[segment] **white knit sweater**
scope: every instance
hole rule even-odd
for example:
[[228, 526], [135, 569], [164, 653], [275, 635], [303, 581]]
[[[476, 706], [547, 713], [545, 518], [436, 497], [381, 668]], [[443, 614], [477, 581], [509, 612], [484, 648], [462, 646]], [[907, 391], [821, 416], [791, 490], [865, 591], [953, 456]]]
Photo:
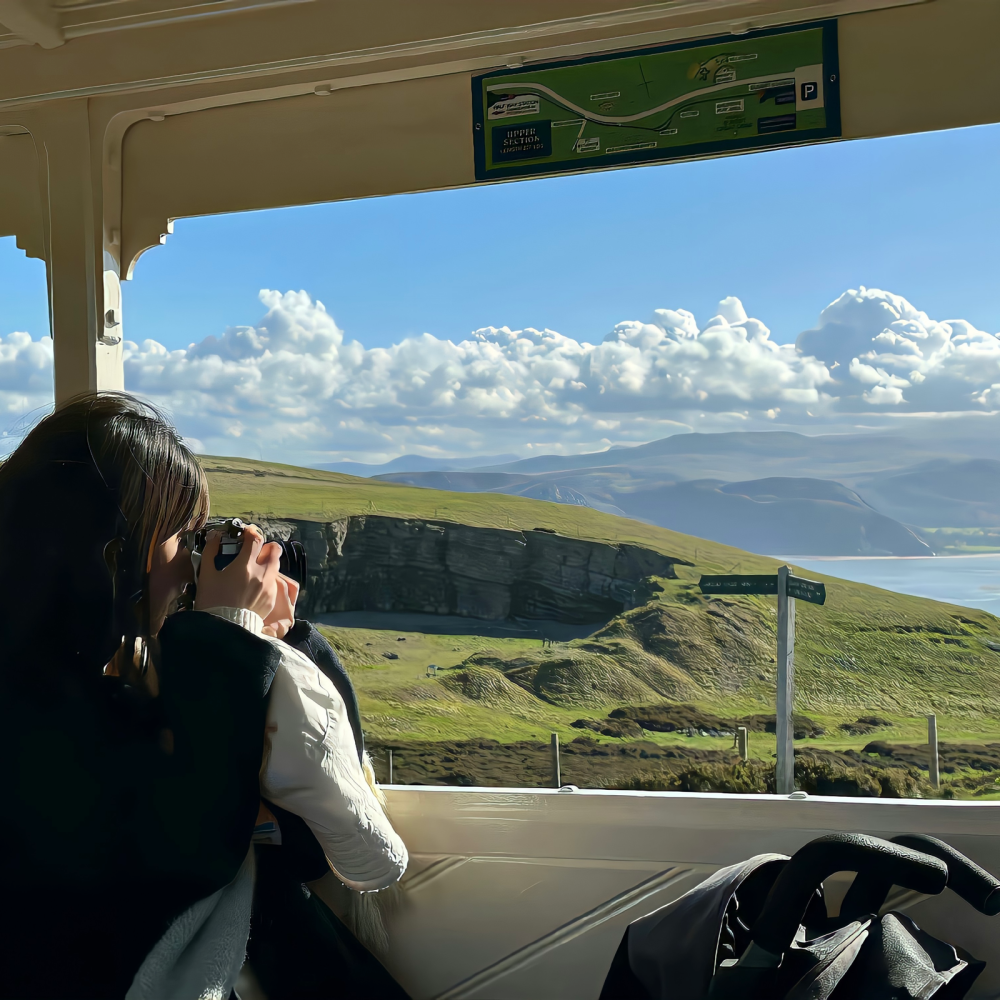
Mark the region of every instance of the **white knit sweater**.
[[249, 933], [254, 881], [254, 854], [251, 848], [235, 879], [228, 885], [196, 903], [178, 917], [147, 955], [135, 976], [125, 1000], [228, 1000], [244, 961]]
[[[262, 635], [263, 620], [252, 611], [235, 608], [215, 608], [208, 611], [274, 643], [282, 657], [271, 686], [267, 717], [264, 761], [261, 772], [261, 795], [302, 818], [316, 836], [334, 873], [349, 888], [363, 892], [387, 887], [403, 876], [408, 860], [406, 849], [368, 783], [359, 760], [345, 702], [331, 681], [304, 655], [286, 643]], [[183, 912], [146, 957], [125, 997], [129, 1000], [227, 1000], [244, 961], [250, 923], [254, 871], [252, 850], [232, 883]]]

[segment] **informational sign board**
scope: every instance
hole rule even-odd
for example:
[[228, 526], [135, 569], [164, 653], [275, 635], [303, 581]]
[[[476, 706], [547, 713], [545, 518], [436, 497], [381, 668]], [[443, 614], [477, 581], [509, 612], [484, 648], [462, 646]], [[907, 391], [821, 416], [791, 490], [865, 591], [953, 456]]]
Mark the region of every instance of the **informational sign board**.
[[473, 78], [473, 120], [476, 174], [478, 180], [503, 179], [692, 157], [840, 137], [839, 82], [836, 21], [828, 21], [571, 61], [492, 72]]
[[826, 596], [825, 585], [821, 583], [789, 575], [787, 579], [786, 588], [787, 596], [799, 600], [820, 605], [825, 603]]
[[703, 594], [742, 594], [746, 595], [777, 594], [777, 575], [724, 575], [720, 576], [701, 576], [699, 586]]
[[826, 593], [824, 584], [791, 575], [788, 566], [781, 566], [776, 575], [705, 575], [700, 578], [699, 585], [703, 594], [777, 595], [776, 746], [775, 788], [779, 794], [790, 794], [795, 790], [793, 709], [794, 701], [794, 688], [795, 599], [821, 605], [825, 603]]
[[[778, 593], [778, 575], [722, 575], [720, 576], [701, 576], [699, 586], [703, 594], [774, 595]], [[821, 605], [826, 602], [825, 584], [789, 575], [787, 579], [787, 596], [812, 603]]]

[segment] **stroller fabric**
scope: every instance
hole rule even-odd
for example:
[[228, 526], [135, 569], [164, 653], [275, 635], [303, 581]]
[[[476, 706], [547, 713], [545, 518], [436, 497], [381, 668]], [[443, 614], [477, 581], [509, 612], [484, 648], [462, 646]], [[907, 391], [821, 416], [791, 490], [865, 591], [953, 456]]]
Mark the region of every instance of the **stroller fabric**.
[[911, 919], [903, 914], [891, 912], [871, 923], [857, 959], [832, 993], [800, 993], [804, 996], [820, 998], [828, 995], [833, 1000], [918, 1000], [933, 997], [937, 1000], [956, 1000], [965, 996], [985, 965], [967, 953], [922, 931]]
[[[678, 899], [628, 926], [603, 987], [600, 1000], [930, 1000], [962, 1000], [985, 966], [962, 949], [928, 935], [903, 913], [851, 913], [843, 917], [828, 917], [820, 880], [814, 886], [798, 876], [805, 866], [846, 847], [878, 860], [873, 869], [882, 874], [881, 859], [898, 846], [876, 838], [837, 834], [813, 842], [791, 859], [779, 854], [760, 855], [721, 870]], [[964, 880], [977, 879], [987, 888], [1000, 883], [949, 847], [926, 838], [929, 844], [951, 852], [947, 879], [943, 868], [936, 886], [925, 884], [921, 892], [940, 892], [961, 866]], [[790, 918], [785, 944], [762, 947], [756, 941], [770, 939], [760, 930], [786, 909]], [[781, 884], [800, 886], [795, 911], [774, 902], [782, 898]], [[902, 862], [940, 864], [940, 859], [915, 852], [915, 845]], [[951, 885], [982, 912], [993, 912], [973, 900], [973, 887]], [[878, 910], [883, 897], [869, 890], [867, 894]], [[865, 891], [864, 878], [872, 878], [870, 870], [856, 879], [856, 886]], [[933, 880], [934, 872], [926, 867], [920, 878]], [[830, 864], [827, 876], [838, 868]]]
[[[720, 949], [735, 960], [750, 940], [740, 924], [748, 925], [741, 919], [756, 902], [757, 913], [780, 868], [789, 860], [785, 855], [763, 854], [722, 869], [678, 899], [629, 925], [601, 995], [604, 1000], [704, 1000], [715, 971], [717, 953]], [[740, 931], [745, 940], [736, 940]]]

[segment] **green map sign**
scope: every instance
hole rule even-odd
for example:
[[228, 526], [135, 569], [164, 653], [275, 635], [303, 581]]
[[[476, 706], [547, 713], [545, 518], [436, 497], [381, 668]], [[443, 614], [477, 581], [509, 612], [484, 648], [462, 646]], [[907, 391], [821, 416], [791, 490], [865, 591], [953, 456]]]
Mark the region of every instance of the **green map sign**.
[[[702, 593], [709, 594], [776, 595], [778, 590], [778, 575], [721, 575], [715, 576], [705, 575], [700, 578], [699, 586]], [[789, 597], [815, 604], [824, 605], [826, 596], [825, 584], [789, 575], [786, 584], [786, 592]]]
[[476, 176], [483, 181], [691, 157], [839, 137], [840, 127], [836, 21], [810, 24], [574, 61], [504, 70], [473, 78], [473, 116]]

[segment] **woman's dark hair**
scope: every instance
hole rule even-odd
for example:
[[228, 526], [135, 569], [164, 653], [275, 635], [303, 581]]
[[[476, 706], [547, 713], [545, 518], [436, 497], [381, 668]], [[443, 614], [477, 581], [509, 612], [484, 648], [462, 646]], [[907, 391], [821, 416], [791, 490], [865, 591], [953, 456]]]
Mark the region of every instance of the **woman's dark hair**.
[[149, 611], [146, 581], [156, 543], [190, 526], [200, 527], [208, 517], [208, 491], [204, 473], [192, 452], [155, 408], [121, 392], [79, 395], [39, 421], [0, 468], [0, 601], [7, 610], [7, 623], [0, 622], [0, 672], [6, 675], [17, 650], [30, 648], [37, 663], [37, 649], [50, 667], [97, 677], [126, 637], [148, 636]]

